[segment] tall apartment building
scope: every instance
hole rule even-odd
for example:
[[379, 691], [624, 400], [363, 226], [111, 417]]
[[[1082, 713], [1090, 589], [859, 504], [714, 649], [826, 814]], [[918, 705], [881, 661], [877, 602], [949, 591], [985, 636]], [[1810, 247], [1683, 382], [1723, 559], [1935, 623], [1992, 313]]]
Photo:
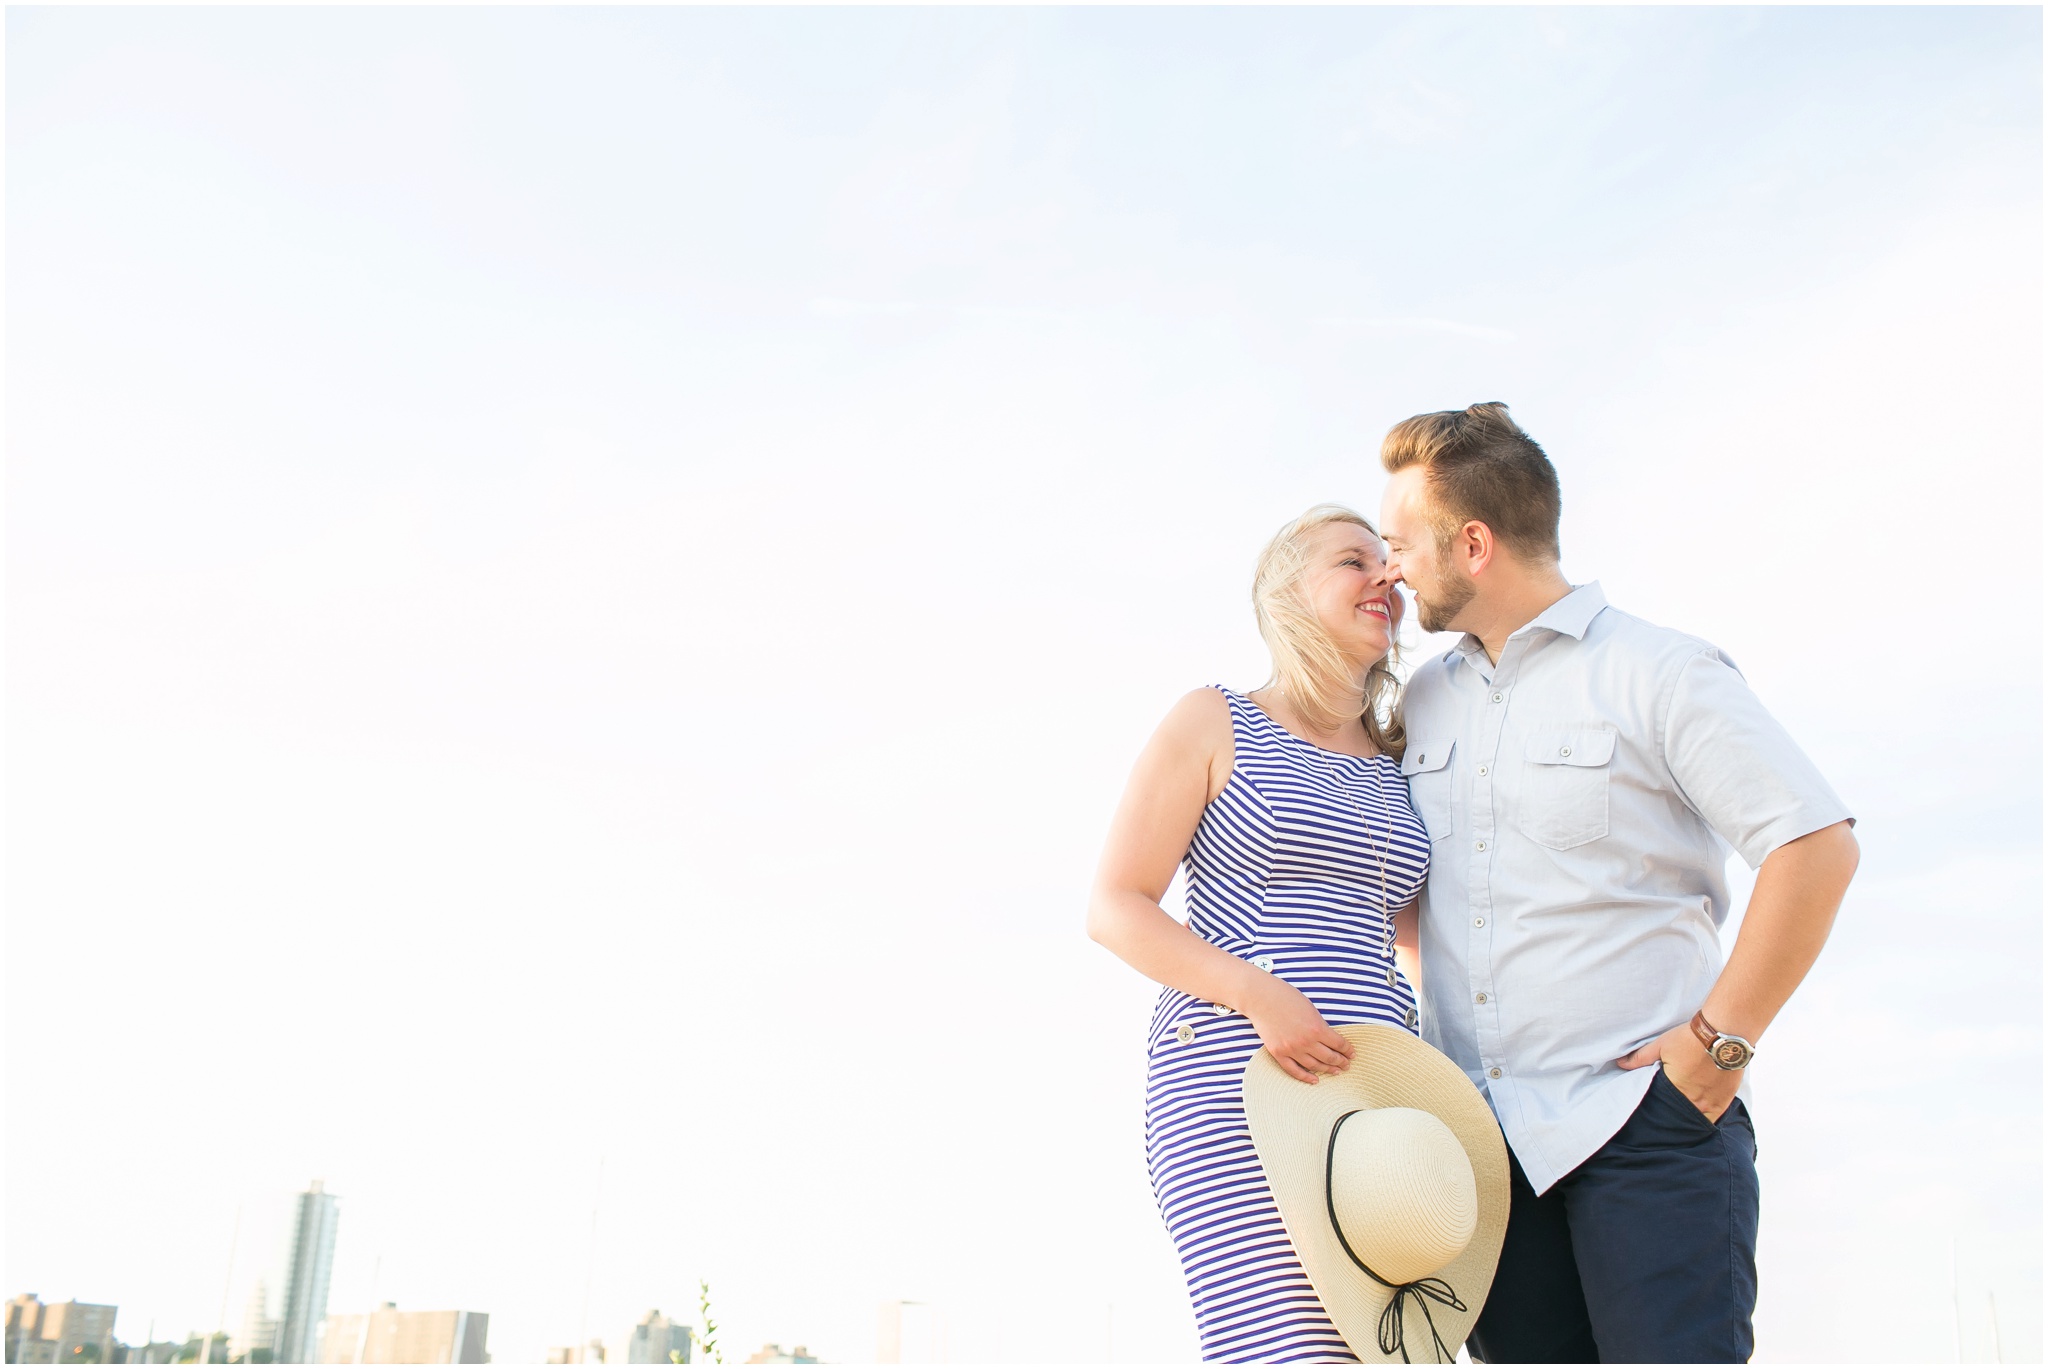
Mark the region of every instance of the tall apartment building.
[[281, 1323], [269, 1315], [269, 1302], [267, 1282], [260, 1276], [254, 1284], [239, 1333], [234, 1337], [233, 1350], [234, 1357], [246, 1363], [253, 1351], [260, 1349], [274, 1353]]
[[[692, 1358], [694, 1335], [691, 1325], [677, 1322], [653, 1309], [625, 1337], [625, 1362], [629, 1364], [668, 1364], [677, 1362], [688, 1363]], [[671, 1352], [679, 1352], [680, 1360], [671, 1360]]]
[[356, 1314], [329, 1317], [320, 1342], [318, 1362], [326, 1364], [478, 1364], [487, 1362], [488, 1313], [461, 1311], [400, 1311], [389, 1301], [367, 1316]]
[[320, 1325], [325, 1318], [338, 1218], [338, 1198], [325, 1193], [322, 1181], [315, 1179], [298, 1200], [281, 1324], [277, 1337], [275, 1359], [278, 1363], [316, 1363]]

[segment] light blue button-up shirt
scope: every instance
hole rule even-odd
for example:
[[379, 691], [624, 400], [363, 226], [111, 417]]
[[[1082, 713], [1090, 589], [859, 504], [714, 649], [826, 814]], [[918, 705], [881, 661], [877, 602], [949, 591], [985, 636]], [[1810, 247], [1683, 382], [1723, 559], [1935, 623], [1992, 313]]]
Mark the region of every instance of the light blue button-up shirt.
[[1432, 842], [1432, 865], [1421, 903], [1422, 1031], [1485, 1092], [1530, 1183], [1540, 1194], [1600, 1148], [1627, 1120], [1651, 1082], [1653, 1070], [1621, 1071], [1615, 1061], [1696, 1013], [1722, 968], [1719, 929], [1730, 904], [1723, 870], [1730, 845], [1754, 868], [1777, 846], [1850, 817], [1842, 802], [1715, 646], [1610, 608], [1596, 583], [1578, 587], [1508, 639], [1496, 664], [1474, 636], [1417, 669], [1404, 696], [1408, 744], [1402, 769]]

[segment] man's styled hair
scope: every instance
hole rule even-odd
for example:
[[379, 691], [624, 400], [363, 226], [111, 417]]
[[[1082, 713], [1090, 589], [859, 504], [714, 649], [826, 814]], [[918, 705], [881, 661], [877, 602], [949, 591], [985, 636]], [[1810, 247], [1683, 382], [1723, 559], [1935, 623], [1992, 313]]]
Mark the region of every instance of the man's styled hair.
[[1561, 492], [1554, 468], [1539, 445], [1511, 420], [1504, 402], [1486, 402], [1458, 410], [1416, 415], [1394, 426], [1382, 442], [1382, 467], [1390, 474], [1414, 465], [1424, 468], [1438, 550], [1447, 554], [1460, 528], [1470, 520], [1486, 524], [1502, 544], [1521, 559], [1560, 560], [1558, 529], [1561, 512]]

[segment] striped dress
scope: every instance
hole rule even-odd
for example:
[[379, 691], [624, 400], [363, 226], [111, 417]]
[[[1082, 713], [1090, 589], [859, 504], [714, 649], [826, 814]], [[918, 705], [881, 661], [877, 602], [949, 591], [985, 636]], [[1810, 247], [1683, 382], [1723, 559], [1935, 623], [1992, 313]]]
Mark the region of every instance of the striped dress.
[[[1415, 995], [1393, 961], [1393, 911], [1416, 896], [1427, 872], [1429, 842], [1392, 757], [1356, 758], [1314, 746], [1285, 731], [1248, 697], [1220, 688], [1228, 703], [1235, 743], [1235, 766], [1224, 789], [1205, 810], [1186, 857], [1189, 926], [1205, 939], [1266, 969], [1303, 991], [1332, 1025], [1365, 1022], [1416, 1027]], [[1169, 988], [1159, 998], [1149, 1031], [1146, 1124], [1148, 1166], [1157, 1200], [1183, 1264], [1206, 1360], [1232, 1362], [1347, 1361], [1356, 1359], [1324, 1311], [1291, 1245], [1250, 1139], [1240, 1090], [1244, 1067], [1261, 1044], [1248, 1018]]]

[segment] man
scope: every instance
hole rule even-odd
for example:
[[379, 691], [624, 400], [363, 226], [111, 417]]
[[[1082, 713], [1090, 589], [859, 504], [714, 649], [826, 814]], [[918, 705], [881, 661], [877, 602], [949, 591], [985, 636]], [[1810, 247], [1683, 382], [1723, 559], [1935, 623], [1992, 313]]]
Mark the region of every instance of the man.
[[[1393, 577], [1407, 585], [1425, 631], [1464, 633], [1455, 649], [1418, 667], [1406, 693], [1404, 774], [1433, 844], [1421, 921], [1425, 1036], [1465, 1069], [1489, 1099], [1511, 1149], [1512, 1207], [1500, 1270], [1468, 1346], [1484, 1362], [1742, 1362], [1751, 1356], [1758, 1198], [1753, 1125], [1738, 1092], [1751, 1053], [1818, 955], [1858, 860], [1850, 813], [1717, 648], [1609, 607], [1596, 583], [1572, 587], [1559, 572], [1560, 489], [1550, 461], [1498, 402], [1410, 418], [1388, 433], [1381, 459], [1390, 476], [1381, 520]], [[1729, 907], [1723, 868], [1728, 845], [1759, 872], [1738, 940], [1722, 968], [1718, 929]]]

